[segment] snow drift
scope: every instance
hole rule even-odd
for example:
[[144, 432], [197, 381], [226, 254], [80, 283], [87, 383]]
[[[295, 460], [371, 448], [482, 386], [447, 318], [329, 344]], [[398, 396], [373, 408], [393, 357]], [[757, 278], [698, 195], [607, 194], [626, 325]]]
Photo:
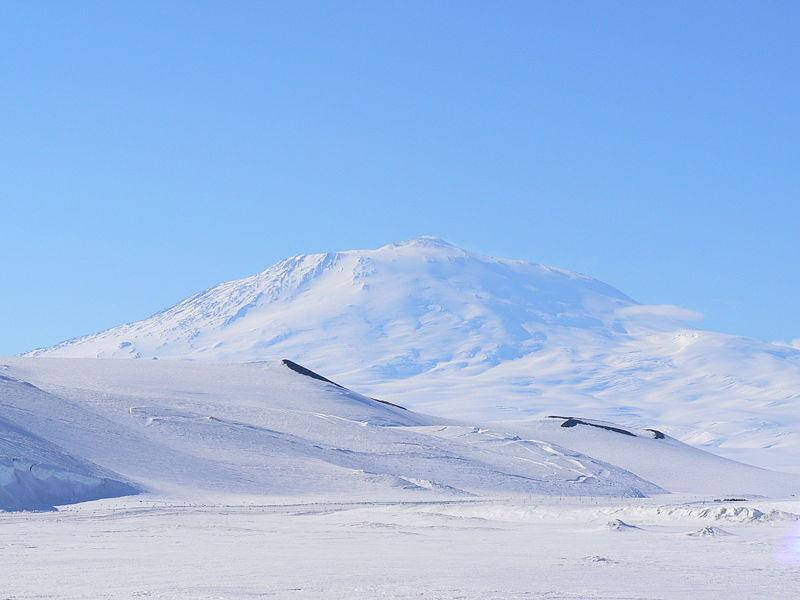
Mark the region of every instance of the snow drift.
[[[58, 446], [0, 417], [0, 510], [47, 510], [60, 505], [105, 498], [122, 496], [139, 493], [137, 488], [88, 461], [71, 456]], [[4, 377], [0, 382], [0, 397], [5, 402], [12, 400], [23, 383]]]
[[661, 488], [625, 470], [572, 451], [541, 443], [498, 449], [440, 435], [438, 430], [452, 426], [449, 421], [424, 415], [359, 394], [296, 365], [258, 363], [218, 365], [171, 361], [116, 361], [45, 359], [10, 360], [6, 370], [33, 383], [8, 393], [6, 411], [43, 438], [55, 439], [68, 450], [128, 477], [149, 491], [185, 497], [338, 495], [374, 498], [421, 494], [439, 496], [538, 494], [640, 496], [665, 492]]
[[[111, 473], [145, 491], [193, 501], [261, 497], [303, 497], [375, 499], [462, 497], [529, 497], [533, 495], [643, 497], [679, 489], [707, 493], [728, 493], [726, 482], [758, 470], [765, 493], [787, 495], [799, 489], [798, 479], [728, 461], [650, 432], [621, 433], [591, 426], [564, 428], [555, 420], [535, 432], [495, 425], [487, 428], [426, 415], [359, 394], [293, 362], [222, 364], [170, 360], [152, 361], [23, 358], [6, 360], [3, 393], [3, 418], [31, 435], [10, 440], [9, 447], [20, 457], [100, 480]], [[680, 468], [668, 480], [642, 467], [647, 461], [627, 454], [646, 454], [656, 461], [679, 461]], [[64, 449], [62, 454], [19, 450], [33, 439]], [[588, 452], [581, 449], [594, 433], [612, 436]], [[103, 480], [100, 493], [124, 491]], [[632, 440], [648, 441], [650, 446], [626, 446]], [[559, 432], [569, 432], [573, 437], [557, 437]]]
[[779, 476], [774, 472], [727, 459], [685, 444], [656, 429], [638, 429], [601, 421], [561, 417], [495, 423], [495, 426], [522, 435], [548, 440], [624, 468], [673, 492], [712, 495], [727, 497], [789, 496], [800, 492], [800, 476], [787, 474]]

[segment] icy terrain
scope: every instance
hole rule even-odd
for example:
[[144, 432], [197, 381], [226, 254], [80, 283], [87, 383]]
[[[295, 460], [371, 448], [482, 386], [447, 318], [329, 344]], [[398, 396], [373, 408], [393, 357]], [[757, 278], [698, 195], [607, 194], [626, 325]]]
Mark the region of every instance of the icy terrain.
[[219, 285], [145, 321], [0, 362], [0, 587], [4, 598], [102, 598], [280, 598], [649, 599], [795, 599], [800, 588], [800, 475], [767, 470], [724, 457], [791, 469], [800, 463], [798, 399], [800, 350], [692, 328], [690, 313], [674, 307], [643, 306], [597, 280], [558, 269], [471, 254], [438, 240], [423, 238], [378, 249], [291, 258], [250, 279]]
[[686, 445], [655, 428], [642, 429], [570, 415], [485, 424], [428, 416], [360, 394], [291, 362], [226, 364], [173, 360], [9, 358], [0, 360], [0, 464], [33, 464], [41, 485], [35, 498], [0, 470], [0, 510], [41, 509], [59, 505], [58, 512], [0, 512], [1, 597], [87, 600], [99, 598], [241, 599], [261, 597], [296, 598], [632, 599], [795, 598], [800, 560], [800, 476], [768, 471], [732, 461]]
[[[90, 463], [66, 454], [60, 447], [0, 417], [0, 510], [44, 510], [51, 509], [58, 505], [104, 498], [137, 494], [140, 490], [121, 478]], [[8, 399], [17, 396], [16, 382], [0, 378], [0, 398]]]
[[[63, 453], [112, 472], [145, 492], [195, 499], [295, 496], [395, 498], [408, 496], [481, 497], [546, 495], [643, 497], [675, 492], [703, 495], [788, 497], [800, 491], [800, 476], [781, 474], [738, 463], [695, 449], [655, 430], [640, 430], [566, 417], [489, 425], [432, 417], [362, 395], [288, 361], [275, 363], [221, 364], [171, 360], [143, 361], [76, 359], [6, 358], [0, 388], [5, 432], [19, 433], [2, 447], [7, 459], [70, 466]], [[77, 461], [72, 471], [81, 474]]]
[[[15, 359], [4, 370], [31, 384], [0, 380], [5, 419], [88, 460], [123, 475], [146, 491], [194, 499], [257, 496], [319, 496], [387, 498], [426, 496], [465, 497], [493, 495], [605, 495], [638, 497], [666, 492], [660, 487], [606, 462], [539, 440], [526, 440], [486, 434], [476, 427], [459, 426], [362, 396], [343, 387], [296, 372], [283, 364], [212, 365], [174, 361], [118, 361], [43, 359]], [[25, 459], [30, 453], [26, 447], [18, 458], [13, 445], [5, 449], [11, 458]]]
[[718, 454], [766, 466], [800, 470], [800, 349], [696, 329], [692, 312], [675, 307], [641, 305], [619, 291], [591, 277], [541, 265], [474, 254], [434, 238], [419, 238], [377, 249], [291, 257], [254, 276], [218, 285], [147, 319], [30, 353], [35, 356], [142, 358], [178, 357], [214, 361], [276, 360], [288, 357], [371, 395], [430, 414], [482, 421], [568, 414], [644, 427], [658, 425], [679, 440], [713, 449]]
[[[136, 498], [74, 505], [56, 513], [0, 513], [0, 545], [4, 550], [0, 581], [2, 598], [79, 600], [152, 598], [164, 600], [248, 600], [256, 598], [311, 600], [393, 599], [530, 600], [796, 600], [800, 583], [800, 522], [787, 520], [751, 521], [719, 520], [686, 507], [680, 513], [661, 512], [647, 500], [538, 499], [535, 503], [469, 499], [422, 502], [262, 502], [257, 505], [175, 503]], [[637, 527], [620, 531], [608, 526], [615, 518]], [[800, 512], [800, 503], [780, 504], [784, 512]], [[724, 535], [697, 533], [720, 530]]]

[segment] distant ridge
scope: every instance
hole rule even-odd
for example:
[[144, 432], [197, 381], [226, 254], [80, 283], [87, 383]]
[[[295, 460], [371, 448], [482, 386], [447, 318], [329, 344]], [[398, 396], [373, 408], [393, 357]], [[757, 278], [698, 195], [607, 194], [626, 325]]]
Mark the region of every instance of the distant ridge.
[[[305, 376], [331, 384], [342, 389], [348, 389], [343, 386], [311, 370], [288, 359], [282, 359], [281, 363], [291, 370]], [[390, 406], [404, 410], [408, 410], [405, 407], [389, 402], [381, 400], [375, 398], [371, 398], [372, 400]]]

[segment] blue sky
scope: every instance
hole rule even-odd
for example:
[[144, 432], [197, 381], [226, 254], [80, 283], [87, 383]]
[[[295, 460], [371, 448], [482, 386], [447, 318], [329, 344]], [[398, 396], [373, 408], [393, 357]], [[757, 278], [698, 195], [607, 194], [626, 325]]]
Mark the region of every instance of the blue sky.
[[706, 314], [705, 327], [772, 340], [800, 338], [800, 151], [800, 10], [795, 2], [457, 2], [221, 2], [109, 3], [7, 2], [0, 4], [0, 224], [0, 354], [14, 353], [145, 316], [213, 283], [257, 272], [284, 256], [299, 253], [376, 246], [422, 234], [437, 235], [474, 250], [554, 264], [594, 275], [644, 302], [679, 304]]

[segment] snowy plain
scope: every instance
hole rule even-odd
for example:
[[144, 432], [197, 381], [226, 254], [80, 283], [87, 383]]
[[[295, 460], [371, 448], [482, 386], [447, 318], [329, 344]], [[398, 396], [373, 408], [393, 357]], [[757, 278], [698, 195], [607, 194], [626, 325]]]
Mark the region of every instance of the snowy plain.
[[[458, 599], [634, 600], [735, 598], [744, 600], [795, 599], [800, 588], [800, 532], [797, 522], [732, 522], [694, 516], [667, 517], [645, 507], [646, 500], [613, 501], [542, 498], [533, 503], [465, 500], [417, 503], [329, 502], [246, 505], [179, 504], [147, 500], [108, 500], [68, 506], [56, 513], [0, 513], [0, 547], [4, 548], [0, 580], [3, 598], [52, 598], [78, 600], [149, 598], [198, 600], [270, 598], [307, 599], [317, 598]], [[619, 518], [640, 528], [622, 531], [609, 527], [608, 522]], [[729, 535], [689, 535], [712, 527]], [[798, 502], [779, 506], [800, 513]]]

